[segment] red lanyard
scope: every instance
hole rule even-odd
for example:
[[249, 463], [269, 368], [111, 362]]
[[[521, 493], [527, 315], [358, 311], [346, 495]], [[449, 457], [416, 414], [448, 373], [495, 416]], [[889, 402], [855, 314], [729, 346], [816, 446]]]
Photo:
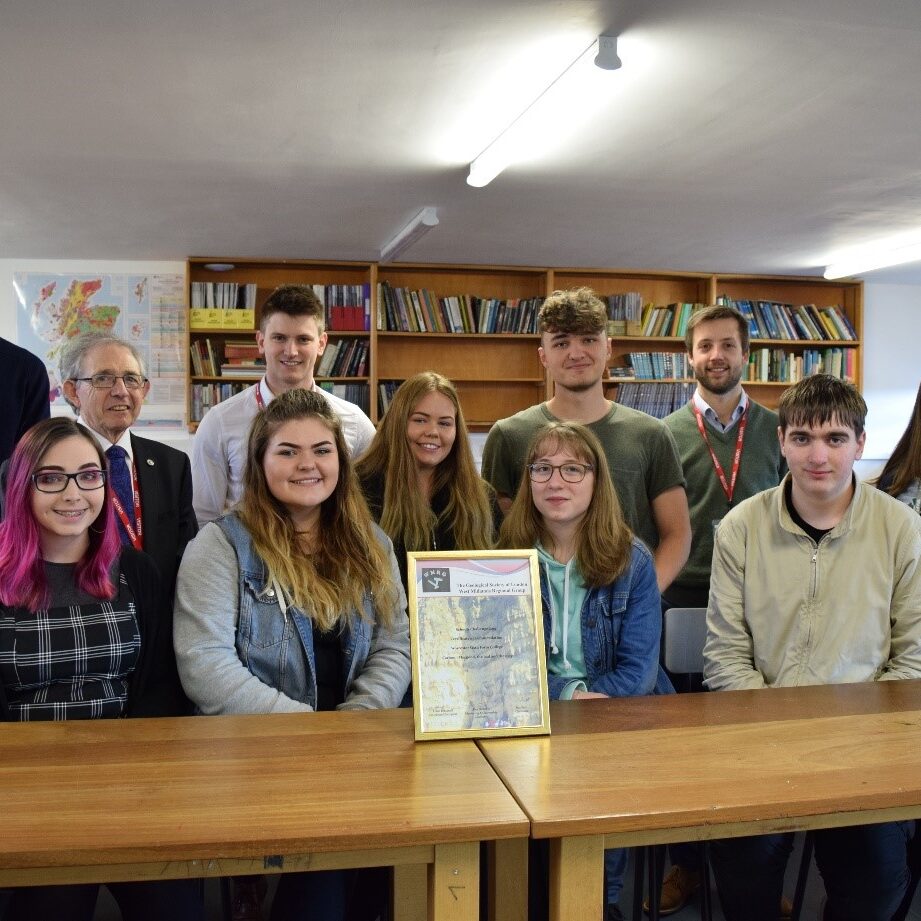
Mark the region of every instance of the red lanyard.
[[261, 383], [255, 385], [255, 396], [258, 408], [260, 411], [264, 410], [266, 405], [263, 397], [261, 393]]
[[737, 440], [732, 462], [731, 481], [727, 482], [723, 468], [711, 445], [707, 434], [703, 415], [696, 404], [692, 399], [691, 406], [696, 418], [698, 429], [709, 451], [714, 468], [730, 505], [731, 505], [739, 469], [747, 421], [747, 405], [739, 422]]
[[[127, 514], [120, 500], [113, 490], [111, 496], [113, 506], [134, 548], [138, 550], [143, 550], [143, 532], [140, 497], [136, 471], [132, 459], [130, 465], [132, 485], [132, 494], [134, 518], [134, 527], [130, 521]], [[126, 457], [126, 461], [131, 460]]]

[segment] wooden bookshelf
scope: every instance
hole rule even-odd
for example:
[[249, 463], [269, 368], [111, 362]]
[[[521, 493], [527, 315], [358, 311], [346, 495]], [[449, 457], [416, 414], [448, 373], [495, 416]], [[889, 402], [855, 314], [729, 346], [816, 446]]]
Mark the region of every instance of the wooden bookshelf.
[[[411, 333], [378, 331], [376, 335], [375, 383], [403, 380], [421, 370], [435, 370], [452, 380], [458, 389], [468, 427], [474, 430], [486, 430], [497, 420], [546, 399], [546, 376], [537, 354], [539, 342], [537, 335], [509, 333], [490, 334], [470, 333]], [[393, 288], [427, 289], [440, 297], [465, 295], [506, 300], [542, 297], [546, 295], [547, 271], [541, 268], [494, 267], [445, 265], [400, 265], [378, 266], [377, 281], [389, 283]]]
[[[261, 320], [261, 308], [273, 290], [283, 284], [334, 285], [368, 285], [373, 298], [375, 265], [368, 263], [304, 260], [265, 260], [231, 259], [224, 257], [193, 257], [188, 260], [188, 282], [256, 284], [257, 290], [254, 324], [248, 328], [189, 328], [186, 355], [190, 354], [191, 345], [197, 341], [210, 340], [213, 349], [221, 358], [226, 341], [236, 339], [254, 339]], [[188, 393], [188, 416], [192, 432], [197, 426], [193, 410], [193, 388], [200, 384], [242, 384], [246, 386], [260, 379], [261, 374], [245, 377], [195, 376], [190, 365]], [[358, 331], [327, 328], [330, 349], [341, 339], [363, 338], [369, 342], [369, 360], [373, 363], [373, 311], [368, 320], [372, 329]], [[362, 377], [315, 377], [318, 383], [348, 384], [363, 383], [367, 389], [369, 398], [372, 369], [368, 368]], [[230, 263], [234, 267], [227, 271], [214, 271], [205, 267], [210, 263]]]
[[[853, 381], [862, 386], [861, 340], [863, 325], [862, 282], [827, 281], [817, 277], [760, 276], [645, 270], [454, 265], [388, 264], [308, 260], [257, 260], [195, 257], [188, 261], [189, 281], [256, 283], [257, 291], [254, 329], [189, 329], [189, 342], [210, 337], [215, 342], [255, 335], [263, 303], [277, 285], [285, 283], [370, 285], [370, 329], [361, 331], [329, 330], [330, 346], [340, 339], [359, 337], [367, 340], [369, 352], [366, 374], [359, 378], [317, 378], [318, 382], [365, 383], [368, 389], [369, 415], [377, 423], [382, 415], [381, 385], [399, 382], [420, 371], [433, 369], [453, 380], [458, 389], [469, 428], [486, 431], [495, 421], [552, 396], [552, 385], [538, 359], [539, 337], [534, 333], [400, 332], [377, 328], [384, 311], [378, 296], [378, 284], [385, 282], [395, 289], [425, 291], [438, 298], [469, 296], [504, 300], [547, 297], [553, 290], [587, 286], [602, 296], [638, 292], [646, 305], [713, 304], [720, 295], [736, 300], [769, 301], [797, 305], [836, 306], [845, 314], [859, 337], [853, 341], [773, 340], [752, 339], [752, 350], [769, 347], [800, 356], [809, 349], [836, 348], [853, 352]], [[682, 336], [613, 335], [611, 367], [626, 367], [631, 352], [683, 353], [685, 348]], [[774, 408], [788, 383], [752, 381], [745, 384], [755, 400]], [[191, 419], [192, 387], [201, 383], [228, 382], [228, 378], [189, 376], [189, 406]], [[612, 377], [606, 384], [608, 395], [615, 399], [621, 384], [634, 382]], [[203, 267], [210, 262], [232, 262], [234, 269], [216, 273]], [[686, 376], [659, 381], [687, 382]]]
[[[861, 340], [863, 325], [862, 307], [863, 287], [861, 282], [829, 281], [816, 277], [762, 276], [615, 270], [560, 269], [550, 272], [551, 283], [557, 288], [590, 287], [600, 295], [622, 294], [635, 291], [642, 295], [644, 302], [660, 306], [691, 303], [713, 304], [722, 296], [735, 300], [779, 302], [796, 306], [810, 304], [820, 307], [836, 306], [847, 316], [859, 337], [855, 340], [777, 339], [751, 338], [751, 352], [762, 348], [781, 349], [786, 353], [801, 357], [810, 350], [840, 349], [854, 354], [851, 378], [859, 388], [862, 383]], [[686, 352], [683, 336], [612, 336], [612, 368], [629, 366], [629, 354], [637, 352]], [[784, 390], [790, 381], [745, 380], [745, 386], [754, 399], [775, 409]], [[613, 399], [622, 383], [685, 383], [690, 377], [666, 377], [627, 380], [613, 377], [605, 385]]]

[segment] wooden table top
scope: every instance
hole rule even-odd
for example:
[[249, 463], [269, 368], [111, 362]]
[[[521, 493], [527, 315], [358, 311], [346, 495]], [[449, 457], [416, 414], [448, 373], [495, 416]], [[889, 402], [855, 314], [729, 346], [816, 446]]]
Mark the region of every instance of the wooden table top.
[[532, 836], [540, 838], [605, 834], [608, 846], [706, 838], [773, 830], [835, 826], [921, 815], [921, 680], [816, 687], [551, 703], [551, 736], [482, 741], [477, 743], [532, 821]]
[[90, 865], [388, 848], [527, 836], [527, 819], [471, 741], [414, 742], [411, 710], [257, 716], [85, 721], [0, 725], [0, 868]]

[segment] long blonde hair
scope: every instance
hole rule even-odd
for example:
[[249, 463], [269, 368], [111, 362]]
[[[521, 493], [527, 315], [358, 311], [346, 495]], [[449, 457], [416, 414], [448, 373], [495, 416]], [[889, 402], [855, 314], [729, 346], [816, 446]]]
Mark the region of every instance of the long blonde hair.
[[383, 482], [383, 498], [380, 525], [385, 532], [410, 551], [431, 549], [431, 534], [439, 520], [418, 485], [417, 470], [407, 439], [408, 420], [419, 402], [430, 393], [437, 392], [447, 397], [454, 406], [456, 417], [455, 441], [449, 454], [435, 469], [432, 490], [433, 495], [446, 488], [449, 501], [439, 519], [453, 534], [456, 546], [461, 549], [477, 550], [492, 548], [494, 539], [494, 525], [488, 485], [478, 475], [473, 458], [466, 425], [456, 389], [450, 380], [433, 371], [424, 371], [406, 380], [398, 389], [369, 448], [356, 465], [360, 478], [380, 478]]
[[[321, 630], [328, 630], [357, 613], [363, 617], [363, 596], [373, 589], [378, 622], [390, 628], [397, 594], [386, 548], [374, 533], [372, 519], [356, 480], [342, 432], [340, 420], [322, 396], [297, 387], [277, 397], [254, 419], [249, 436], [243, 496], [235, 511], [250, 534], [254, 548], [268, 569], [268, 582], [277, 581], [295, 605], [304, 609]], [[286, 422], [314, 418], [320, 421], [333, 435], [339, 462], [339, 476], [333, 493], [321, 504], [319, 536], [312, 554], [305, 554], [299, 546], [294, 524], [283, 504], [270, 492], [264, 470], [264, 459], [270, 438]]]
[[534, 503], [531, 481], [527, 467], [539, 457], [551, 455], [566, 449], [582, 462], [591, 464], [594, 470], [594, 486], [592, 498], [578, 533], [575, 557], [580, 574], [588, 588], [598, 588], [610, 584], [627, 569], [631, 555], [632, 533], [624, 520], [601, 443], [592, 431], [580, 424], [571, 422], [551, 422], [536, 432], [529, 445], [526, 463], [516, 496], [500, 530], [499, 547], [512, 549], [533, 547], [539, 542], [549, 550], [553, 545], [552, 537]]

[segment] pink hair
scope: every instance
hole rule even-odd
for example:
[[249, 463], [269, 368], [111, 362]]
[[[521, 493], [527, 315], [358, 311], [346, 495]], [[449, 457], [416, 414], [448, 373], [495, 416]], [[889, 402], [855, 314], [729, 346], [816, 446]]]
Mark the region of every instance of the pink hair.
[[[17, 444], [9, 464], [4, 519], [0, 524], [0, 603], [10, 606], [20, 606], [34, 612], [51, 603], [41, 554], [40, 529], [32, 511], [32, 475], [49, 449], [60, 441], [73, 436], [83, 437], [93, 445], [99, 457], [101, 469], [106, 469], [105, 455], [92, 433], [81, 424], [63, 417], [54, 417], [38, 423], [25, 433]], [[98, 516], [89, 527], [89, 548], [75, 571], [77, 588], [99, 599], [112, 599], [116, 592], [110, 575], [113, 564], [121, 549], [108, 487], [106, 487], [102, 507]]]

